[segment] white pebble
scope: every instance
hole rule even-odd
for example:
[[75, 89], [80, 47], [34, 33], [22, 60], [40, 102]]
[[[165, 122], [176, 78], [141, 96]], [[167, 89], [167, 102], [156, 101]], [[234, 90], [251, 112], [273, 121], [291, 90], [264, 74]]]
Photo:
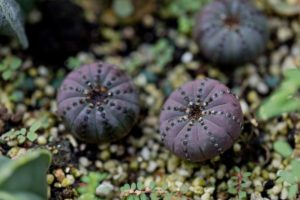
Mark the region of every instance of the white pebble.
[[150, 151], [148, 147], [144, 147], [141, 152], [141, 155], [144, 160], [149, 160], [150, 158]]
[[190, 52], [186, 52], [182, 55], [181, 60], [183, 63], [187, 63], [191, 61], [192, 61], [193, 57], [193, 56]]
[[113, 190], [114, 188], [114, 186], [109, 182], [106, 181], [102, 183], [96, 188], [96, 194], [100, 196], [109, 196]]
[[154, 161], [150, 161], [148, 166], [147, 169], [148, 172], [153, 172], [157, 167], [157, 163]]

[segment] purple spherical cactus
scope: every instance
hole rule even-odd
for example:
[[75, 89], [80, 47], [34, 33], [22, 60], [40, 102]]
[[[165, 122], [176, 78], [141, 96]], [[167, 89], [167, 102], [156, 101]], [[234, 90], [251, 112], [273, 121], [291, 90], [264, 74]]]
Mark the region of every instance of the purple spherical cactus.
[[59, 90], [57, 97], [58, 113], [63, 119], [65, 123], [72, 133], [78, 138], [87, 142], [96, 143], [100, 143], [118, 140], [128, 134], [138, 118], [139, 110], [139, 102], [137, 92], [131, 79], [123, 72], [112, 65], [100, 62], [95, 64], [85, 65], [76, 70], [72, 71], [64, 80]]
[[160, 119], [160, 132], [162, 140], [167, 148], [181, 158], [193, 161], [203, 161], [219, 154], [230, 148], [239, 136], [242, 128], [243, 121], [243, 117], [240, 105], [238, 100], [230, 91], [226, 86], [215, 80], [211, 79], [204, 79], [202, 80], [195, 80], [187, 83], [172, 93], [165, 103], [161, 112]]
[[197, 18], [196, 26], [194, 30], [194, 36], [201, 49], [202, 54], [211, 61], [216, 64], [230, 66], [234, 66], [247, 63], [257, 57], [265, 48], [268, 38], [268, 27], [266, 18], [251, 4], [249, 0], [215, 0], [215, 1], [207, 5], [200, 13]]

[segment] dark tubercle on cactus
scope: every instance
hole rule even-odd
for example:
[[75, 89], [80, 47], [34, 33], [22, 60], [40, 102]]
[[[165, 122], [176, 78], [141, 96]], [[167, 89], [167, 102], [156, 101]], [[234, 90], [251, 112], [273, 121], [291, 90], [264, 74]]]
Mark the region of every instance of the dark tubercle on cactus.
[[209, 4], [199, 13], [194, 31], [194, 36], [200, 48], [203, 55], [208, 59], [214, 63], [223, 66], [235, 66], [244, 64], [255, 59], [258, 55], [264, 51], [268, 38], [268, 27], [266, 18], [251, 4], [249, 0], [216, 0]]
[[162, 140], [167, 148], [181, 158], [193, 161], [203, 161], [220, 154], [230, 148], [239, 136], [243, 125], [243, 117], [240, 105], [236, 96], [232, 94], [226, 86], [215, 80], [211, 79], [205, 79], [188, 82], [172, 93], [163, 106], [160, 117], [160, 132]]
[[137, 92], [132, 81], [124, 72], [109, 64], [100, 62], [95, 64], [85, 65], [72, 72], [66, 77], [61, 86], [57, 95], [58, 113], [63, 119], [66, 125], [76, 137], [87, 142], [96, 143], [102, 143], [117, 140], [127, 135], [137, 120], [139, 112], [139, 102]]

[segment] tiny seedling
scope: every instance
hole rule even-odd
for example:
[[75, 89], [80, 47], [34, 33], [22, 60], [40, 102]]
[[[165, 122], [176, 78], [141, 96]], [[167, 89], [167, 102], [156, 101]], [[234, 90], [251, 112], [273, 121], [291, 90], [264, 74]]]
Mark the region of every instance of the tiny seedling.
[[231, 194], [238, 195], [238, 199], [241, 200], [246, 199], [247, 197], [246, 189], [247, 189], [249, 181], [249, 176], [251, 176], [251, 173], [249, 172], [242, 172], [239, 167], [235, 167], [234, 170], [235, 171], [234, 175], [228, 182], [228, 192]]
[[300, 87], [300, 69], [289, 69], [284, 72], [284, 79], [278, 89], [273, 92], [270, 97], [267, 98], [260, 107], [257, 114], [259, 118], [263, 120], [267, 120], [273, 117], [279, 116], [284, 113], [297, 112], [300, 108], [300, 98], [296, 95], [298, 95], [298, 91]]
[[79, 68], [83, 63], [76, 57], [69, 57], [66, 62], [66, 65], [68, 69], [73, 70]]
[[277, 176], [278, 174], [278, 178], [277, 181], [286, 182], [289, 184], [288, 191], [288, 195], [289, 199], [294, 199], [296, 196], [298, 192], [298, 187], [300, 180], [300, 160], [295, 158], [292, 158], [292, 153], [293, 151], [291, 147], [286, 141], [281, 140], [274, 142], [274, 150], [285, 158], [287, 159], [291, 159], [290, 164], [290, 170], [286, 169], [278, 171]]
[[104, 180], [107, 178], [108, 174], [104, 173], [93, 172], [89, 172], [89, 173], [81, 178], [81, 183], [79, 188], [77, 189], [80, 195], [79, 198], [79, 200], [102, 200], [95, 195], [96, 190], [97, 186]]
[[166, 183], [161, 186], [161, 187], [157, 186], [155, 182], [152, 182], [147, 186], [140, 182], [136, 182], [138, 183], [130, 183], [132, 184], [127, 183], [123, 186], [121, 188], [121, 193], [120, 195], [121, 199], [128, 200], [157, 200], [161, 199], [168, 200], [187, 200], [191, 199], [183, 195], [188, 192], [188, 188], [186, 185], [182, 185], [179, 192], [170, 192], [168, 188], [168, 184]]
[[137, 70], [137, 69], [141, 68], [146, 65], [148, 66], [146, 71], [157, 74], [163, 72], [163, 69], [172, 61], [174, 54], [175, 49], [171, 42], [165, 39], [159, 39], [155, 44], [151, 45], [145, 45], [141, 47], [135, 52], [131, 53], [131, 55], [127, 58], [125, 60], [124, 64], [124, 68], [131, 74]]
[[178, 28], [179, 32], [184, 33], [190, 33], [193, 27], [194, 23], [194, 18], [193, 16], [205, 5], [210, 2], [212, 1], [210, 0], [172, 0], [166, 5], [165, 9], [162, 10], [162, 15], [169, 17], [173, 17], [177, 19]]
[[13, 56], [8, 56], [4, 58], [4, 59], [0, 64], [0, 70], [1, 78], [6, 81], [11, 80], [14, 78], [14, 75], [17, 70], [21, 67], [22, 61], [20, 58]]
[[17, 140], [18, 142], [18, 144], [23, 144], [26, 140], [27, 139], [32, 142], [33, 142], [37, 139], [38, 135], [37, 132], [41, 127], [42, 129], [43, 121], [44, 120], [39, 120], [35, 122], [28, 128], [22, 128], [18, 130], [12, 129], [9, 131], [0, 136], [0, 140], [4, 141], [8, 141]]

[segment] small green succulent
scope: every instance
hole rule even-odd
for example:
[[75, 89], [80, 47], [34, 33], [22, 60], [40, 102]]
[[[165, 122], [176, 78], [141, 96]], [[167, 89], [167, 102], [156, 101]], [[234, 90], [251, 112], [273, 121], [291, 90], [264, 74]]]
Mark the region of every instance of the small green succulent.
[[289, 183], [288, 190], [288, 195], [289, 199], [294, 199], [298, 193], [298, 186], [300, 182], [300, 170], [299, 172], [300, 166], [300, 160], [292, 157], [292, 154], [293, 150], [289, 143], [283, 140], [279, 140], [275, 142], [273, 147], [275, 151], [287, 159], [290, 159], [290, 167], [291, 167], [288, 171], [287, 169], [281, 170], [277, 172], [278, 177], [277, 181]]
[[4, 156], [0, 157], [0, 195], [1, 199], [8, 200], [43, 200], [47, 199], [47, 190], [46, 173], [50, 165], [51, 159], [51, 155], [48, 151], [44, 150], [37, 150], [28, 152], [24, 155], [14, 160], [12, 160]]
[[15, 79], [14, 78], [15, 72], [20, 69], [20, 68], [22, 64], [22, 60], [20, 58], [13, 56], [6, 56], [0, 63], [0, 70], [1, 78], [6, 81]]
[[89, 172], [89, 173], [81, 178], [81, 180], [84, 185], [78, 188], [78, 192], [80, 193], [79, 200], [101, 200], [101, 199], [97, 197], [95, 193], [97, 187], [100, 183], [101, 182], [106, 179], [108, 175], [105, 173]]
[[300, 107], [300, 98], [298, 97], [298, 93], [300, 86], [300, 69], [289, 69], [284, 72], [284, 79], [278, 89], [273, 92], [270, 97], [267, 98], [262, 104], [259, 109], [257, 113], [258, 117], [259, 118], [263, 120], [268, 120], [268, 119], [273, 117], [278, 116], [284, 113], [288, 113], [292, 112], [299, 111]]
[[176, 192], [170, 192], [167, 183], [165, 183], [160, 187], [154, 182], [152, 182], [147, 186], [140, 182], [136, 182], [138, 183], [133, 183], [129, 184], [127, 183], [120, 188], [121, 192], [120, 197], [125, 200], [157, 200], [161, 199], [170, 200], [185, 200], [189, 199], [183, 195], [188, 192], [189, 188], [185, 185], [180, 186], [180, 191]]
[[178, 28], [179, 32], [184, 33], [190, 33], [194, 25], [194, 16], [201, 8], [213, 0], [164, 0], [166, 1], [166, 5], [164, 9], [162, 9], [162, 15], [168, 17], [173, 17], [177, 19]]
[[234, 168], [235, 173], [233, 177], [228, 181], [228, 192], [231, 194], [237, 195], [238, 199], [241, 200], [245, 199], [247, 198], [247, 194], [246, 190], [248, 186], [249, 182], [249, 176], [251, 176], [251, 173], [249, 172], [243, 172], [237, 167]]

